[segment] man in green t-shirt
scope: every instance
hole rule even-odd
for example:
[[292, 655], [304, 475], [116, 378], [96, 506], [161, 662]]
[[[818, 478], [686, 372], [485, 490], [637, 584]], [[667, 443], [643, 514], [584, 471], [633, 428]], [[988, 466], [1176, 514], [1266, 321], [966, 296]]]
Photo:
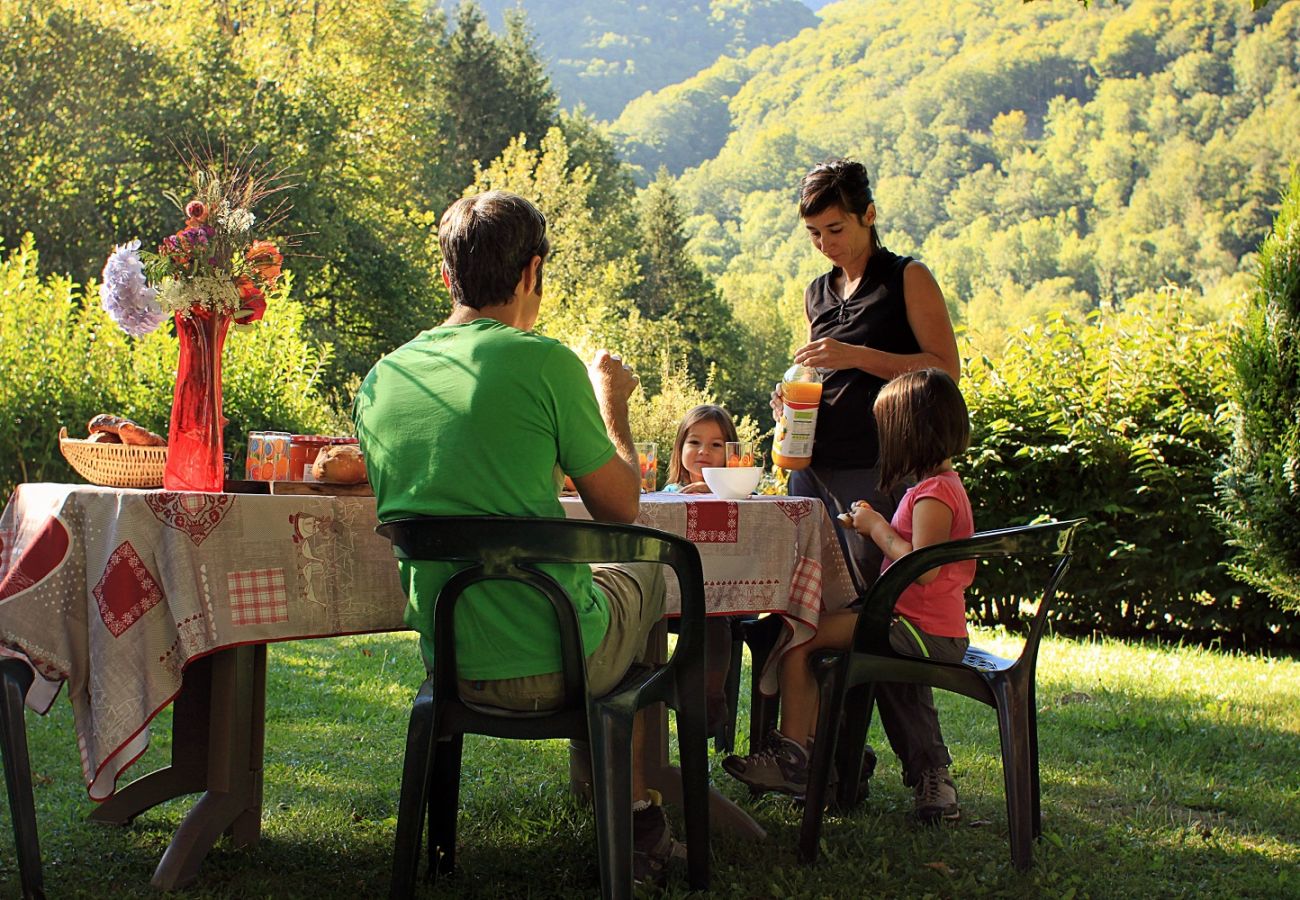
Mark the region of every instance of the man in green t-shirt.
[[[544, 216], [526, 199], [500, 190], [458, 200], [444, 213], [439, 228], [443, 278], [454, 304], [451, 316], [380, 360], [361, 383], [353, 413], [381, 521], [416, 515], [482, 515], [563, 518], [558, 495], [565, 473], [571, 477], [590, 515], [597, 521], [630, 523], [639, 511], [640, 474], [628, 422], [628, 399], [639, 380], [619, 358], [601, 350], [588, 367], [560, 342], [532, 333], [542, 300], [543, 266], [550, 249]], [[455, 618], [460, 695], [469, 701], [516, 710], [554, 708], [563, 697], [558, 634], [548, 601], [530, 588], [507, 582], [489, 582], [469, 588]], [[664, 583], [660, 565], [633, 564], [598, 566], [544, 566], [567, 589], [577, 607], [591, 691], [608, 693], [646, 649], [647, 636], [663, 613]], [[641, 879], [657, 879], [678, 844], [672, 840], [663, 811], [642, 778], [643, 716], [638, 716], [634, 733], [634, 867]], [[427, 663], [431, 657], [432, 608], [439, 590], [458, 567], [451, 563], [403, 563], [400, 572], [409, 597], [405, 621], [418, 632]]]

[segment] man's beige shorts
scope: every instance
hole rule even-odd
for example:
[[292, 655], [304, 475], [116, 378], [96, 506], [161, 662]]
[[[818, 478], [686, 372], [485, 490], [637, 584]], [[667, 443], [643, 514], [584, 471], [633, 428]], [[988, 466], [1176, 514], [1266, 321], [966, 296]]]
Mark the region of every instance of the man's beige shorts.
[[[596, 696], [606, 694], [616, 686], [633, 663], [647, 659], [647, 639], [653, 627], [663, 617], [665, 586], [662, 565], [651, 563], [593, 565], [593, 580], [608, 598], [610, 619], [607, 632], [599, 645], [587, 660], [588, 689]], [[562, 700], [563, 682], [560, 672], [539, 675], [484, 681], [459, 680], [460, 696], [467, 702], [507, 709], [527, 711], [556, 708]]]

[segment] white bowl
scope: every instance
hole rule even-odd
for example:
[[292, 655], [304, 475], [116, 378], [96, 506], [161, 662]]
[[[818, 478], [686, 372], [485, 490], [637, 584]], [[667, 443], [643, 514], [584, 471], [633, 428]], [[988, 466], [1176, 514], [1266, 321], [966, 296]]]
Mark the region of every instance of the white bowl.
[[748, 497], [758, 485], [762, 472], [761, 467], [703, 467], [702, 472], [704, 480], [712, 492], [717, 496], [724, 499], [742, 499]]

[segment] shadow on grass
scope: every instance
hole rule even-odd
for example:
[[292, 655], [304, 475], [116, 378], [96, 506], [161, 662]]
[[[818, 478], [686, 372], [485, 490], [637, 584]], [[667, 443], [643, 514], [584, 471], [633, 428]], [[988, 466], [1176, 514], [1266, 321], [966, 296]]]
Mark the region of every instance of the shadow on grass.
[[[838, 896], [865, 891], [882, 896], [1117, 896], [1284, 896], [1297, 890], [1300, 826], [1294, 811], [1300, 778], [1293, 765], [1295, 730], [1254, 710], [1229, 705], [1193, 692], [1166, 697], [1131, 688], [1070, 689], [1067, 678], [1040, 685], [1040, 733], [1045, 837], [1035, 848], [1036, 866], [1023, 875], [1011, 869], [995, 718], [990, 709], [953, 695], [937, 695], [965, 813], [962, 824], [929, 830], [907, 824], [911, 800], [877, 726], [871, 734], [882, 761], [868, 801], [847, 815], [827, 815], [820, 864], [802, 867], [794, 858], [801, 809], [782, 797], [749, 801], [748, 792], [713, 765], [714, 783], [749, 811], [771, 836], [761, 845], [716, 832], [713, 844], [713, 896]], [[386, 895], [407, 714], [422, 671], [409, 635], [322, 647], [323, 641], [272, 649], [262, 839], [255, 848], [237, 849], [219, 841], [186, 897], [365, 897]], [[462, 778], [459, 871], [425, 888], [424, 896], [594, 896], [599, 890], [591, 812], [568, 797], [565, 742], [518, 742], [469, 738]], [[47, 884], [52, 897], [157, 897], [147, 881], [191, 800], [175, 800], [145, 814], [127, 829], [90, 824], [68, 704], [57, 704], [50, 717], [28, 717]], [[0, 897], [17, 895], [17, 876], [9, 849], [0, 844]], [[169, 740], [160, 726], [151, 751], [130, 774], [141, 774], [165, 760]], [[685, 896], [684, 882], [676, 882], [667, 896]]]

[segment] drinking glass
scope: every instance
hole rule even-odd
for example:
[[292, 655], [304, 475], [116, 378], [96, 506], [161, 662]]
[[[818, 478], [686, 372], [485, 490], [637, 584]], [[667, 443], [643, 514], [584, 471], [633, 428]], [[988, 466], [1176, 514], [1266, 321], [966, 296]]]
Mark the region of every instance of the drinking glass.
[[264, 441], [265, 431], [250, 431], [248, 435], [245, 477], [249, 480], [261, 480], [261, 467], [264, 460], [266, 451]]
[[267, 481], [288, 479], [289, 432], [273, 431], [249, 431], [247, 457], [245, 474], [247, 479]]
[[638, 461], [641, 477], [641, 492], [652, 492], [656, 491], [657, 475], [657, 442], [634, 442], [634, 448], [638, 457]]
[[755, 465], [756, 456], [754, 442], [750, 441], [731, 441], [725, 443], [726, 467], [751, 467]]

